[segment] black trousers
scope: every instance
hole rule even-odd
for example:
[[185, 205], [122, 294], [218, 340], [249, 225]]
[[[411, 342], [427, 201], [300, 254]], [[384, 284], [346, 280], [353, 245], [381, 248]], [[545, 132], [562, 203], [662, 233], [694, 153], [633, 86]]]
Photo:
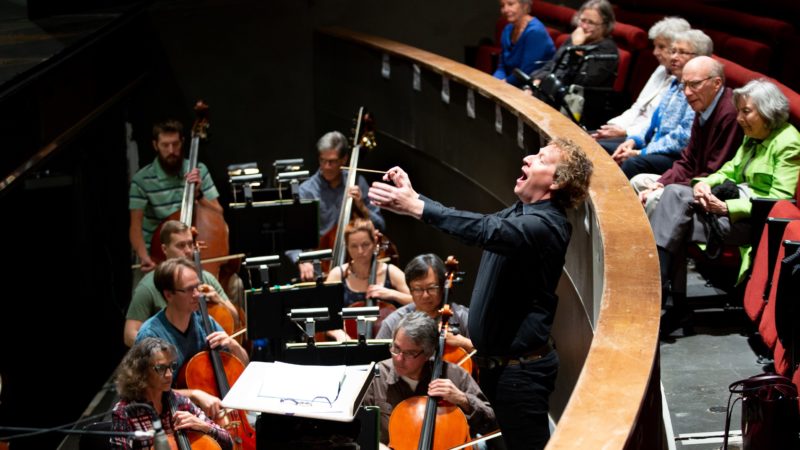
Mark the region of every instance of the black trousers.
[[559, 362], [557, 351], [554, 350], [541, 359], [513, 366], [499, 367], [491, 369], [480, 369], [480, 386], [489, 399], [495, 412], [505, 446], [510, 450], [528, 449], [539, 450], [544, 448], [550, 436], [548, 415], [550, 395], [554, 389]]
[[637, 156], [629, 158], [622, 164], [621, 168], [629, 180], [640, 173], [662, 174], [670, 168], [680, 155], [678, 154], [673, 155], [667, 154], [648, 154], [641, 156]]

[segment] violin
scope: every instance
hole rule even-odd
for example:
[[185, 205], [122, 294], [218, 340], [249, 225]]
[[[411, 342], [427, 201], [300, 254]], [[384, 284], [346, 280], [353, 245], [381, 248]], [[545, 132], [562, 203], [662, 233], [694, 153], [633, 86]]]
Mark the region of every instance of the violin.
[[[415, 396], [400, 402], [393, 410], [389, 420], [389, 446], [396, 450], [440, 450], [449, 449], [464, 444], [470, 440], [469, 429], [466, 417], [459, 407], [430, 396]], [[444, 362], [443, 357], [446, 335], [448, 331], [448, 322], [453, 313], [448, 305], [444, 305], [441, 311], [442, 323], [439, 338], [439, 343], [433, 367], [431, 382], [441, 377]]]
[[[218, 347], [195, 354], [186, 364], [182, 372], [181, 380], [190, 389], [198, 389], [222, 399], [229, 392], [231, 383], [235, 383], [244, 370], [244, 364], [235, 356], [223, 351]], [[255, 431], [249, 423], [245, 411], [227, 410], [222, 418], [212, 418], [215, 422], [229, 432], [234, 442], [234, 449], [255, 450]], [[205, 295], [200, 294], [199, 299], [200, 309], [205, 334], [209, 335], [212, 331]], [[195, 263], [199, 265], [199, 254], [195, 253]]]
[[[209, 435], [195, 431], [191, 431], [175, 430], [174, 433], [167, 435], [168, 441], [172, 450], [221, 450], [221, 447], [217, 441]], [[175, 406], [170, 400], [168, 395], [165, 399], [167, 400], [171, 416], [174, 417], [177, 411]]]
[[[360, 301], [352, 303], [349, 307], [366, 307], [379, 306], [379, 315], [376, 321], [366, 328], [365, 335], [365, 339], [370, 339], [377, 335], [381, 324], [392, 312], [396, 310], [395, 306], [388, 302], [377, 300], [366, 296], [366, 301]], [[370, 271], [368, 279], [368, 286], [376, 285], [378, 264], [380, 261], [381, 244], [377, 243], [373, 252]], [[350, 337], [354, 339], [358, 339], [357, 325], [355, 320], [349, 319], [345, 321], [345, 330]], [[389, 278], [388, 266], [385, 276]]]
[[[196, 183], [185, 182], [182, 201], [180, 209], [166, 218], [153, 234], [150, 250], [151, 257], [156, 264], [163, 262], [166, 258], [161, 247], [158, 237], [164, 222], [171, 220], [179, 220], [192, 229], [196, 243], [195, 248], [203, 247], [205, 258], [215, 258], [229, 255], [228, 227], [221, 212], [195, 201]], [[210, 125], [208, 118], [209, 106], [200, 99], [194, 107], [196, 118], [192, 128], [192, 136], [189, 157], [189, 172], [197, 168], [200, 141], [206, 139]], [[227, 278], [239, 270], [236, 266], [240, 264], [241, 259], [234, 259], [224, 264], [221, 262], [207, 263], [204, 268], [216, 277], [222, 286], [226, 286], [227, 280], [220, 275], [223, 267]], [[233, 333], [236, 324], [232, 315], [226, 308], [221, 305], [214, 304], [209, 307], [209, 312], [228, 334]], [[202, 268], [197, 272], [203, 282]]]

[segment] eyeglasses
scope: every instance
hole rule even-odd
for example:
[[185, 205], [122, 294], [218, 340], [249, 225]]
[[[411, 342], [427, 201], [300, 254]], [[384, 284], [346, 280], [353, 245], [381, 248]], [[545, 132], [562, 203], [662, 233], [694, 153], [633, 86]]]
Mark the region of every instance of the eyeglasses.
[[178, 370], [178, 365], [177, 361], [173, 361], [172, 363], [168, 364], [158, 364], [151, 367], [158, 375], [163, 376], [165, 375], [167, 370], [170, 370], [174, 374]]
[[320, 166], [333, 165], [340, 164], [342, 160], [341, 158], [331, 159], [327, 159], [319, 158], [319, 162]]
[[423, 288], [419, 287], [414, 288], [410, 288], [411, 294], [418, 296], [424, 294], [422, 293], [426, 293], [429, 295], [436, 295], [439, 291], [441, 287], [437, 285], [431, 286]]
[[698, 54], [695, 52], [688, 52], [683, 50], [672, 48], [670, 50], [670, 54], [673, 55], [678, 55], [682, 57], [685, 56], [695, 56]]
[[596, 22], [592, 20], [585, 18], [580, 18], [579, 21], [582, 24], [591, 26], [595, 27], [599, 26], [603, 24], [602, 22]]
[[699, 80], [689, 81], [684, 80], [683, 83], [686, 88], [692, 91], [696, 91], [704, 82], [712, 78], [713, 77], [707, 77]]
[[389, 349], [390, 353], [395, 356], [400, 356], [404, 359], [413, 359], [419, 357], [423, 353], [423, 349], [415, 352], [407, 351], [403, 351], [393, 344]]
[[196, 290], [198, 290], [201, 285], [200, 283], [194, 285], [185, 287], [186, 288], [176, 288], [173, 290], [177, 292], [188, 293], [192, 293]]

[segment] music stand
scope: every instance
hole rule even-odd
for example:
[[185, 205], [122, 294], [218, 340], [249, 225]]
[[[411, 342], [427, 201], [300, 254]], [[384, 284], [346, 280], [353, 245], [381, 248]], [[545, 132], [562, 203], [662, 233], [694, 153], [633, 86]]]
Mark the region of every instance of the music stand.
[[287, 250], [303, 248], [316, 248], [319, 243], [319, 206], [317, 200], [303, 200], [296, 202], [289, 200], [277, 201], [253, 202], [249, 208], [247, 203], [231, 203], [229, 211], [231, 228], [231, 251], [235, 253], [244, 253], [248, 255], [268, 255], [281, 253]]
[[317, 331], [324, 331], [343, 328], [343, 322], [339, 313], [343, 305], [344, 289], [342, 283], [322, 284], [313, 283], [309, 286], [273, 287], [267, 292], [263, 289], [247, 293], [246, 304], [246, 310], [249, 340], [267, 338], [274, 342], [281, 342], [285, 340], [296, 340], [301, 334], [300, 330], [296, 324], [290, 320], [288, 315], [292, 309], [307, 308], [328, 308], [329, 320], [316, 322], [315, 327]]

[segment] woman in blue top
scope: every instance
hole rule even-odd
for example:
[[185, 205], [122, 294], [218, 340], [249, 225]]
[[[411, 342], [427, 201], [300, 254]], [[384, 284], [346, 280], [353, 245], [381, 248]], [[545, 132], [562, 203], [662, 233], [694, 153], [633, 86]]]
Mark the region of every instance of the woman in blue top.
[[516, 67], [528, 74], [539, 68], [546, 62], [552, 59], [556, 49], [553, 42], [544, 26], [540, 21], [529, 14], [531, 4], [531, 0], [500, 0], [501, 14], [510, 22], [504, 29], [501, 36], [502, 51], [498, 67], [493, 75], [497, 78], [519, 87], [522, 82], [513, 75], [513, 71]]

